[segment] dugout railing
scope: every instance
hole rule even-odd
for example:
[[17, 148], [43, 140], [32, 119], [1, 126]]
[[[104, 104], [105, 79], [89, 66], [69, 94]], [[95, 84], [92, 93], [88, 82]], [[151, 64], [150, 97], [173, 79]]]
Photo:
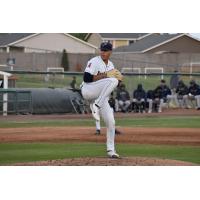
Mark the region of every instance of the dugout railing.
[[[27, 90], [23, 90], [7, 89], [0, 89], [0, 114], [32, 114], [32, 98], [31, 91]], [[3, 104], [7, 104], [8, 109], [7, 107], [6, 113], [3, 112], [5, 112], [3, 109]], [[3, 98], [4, 93], [5, 95], [6, 93], [8, 98], [5, 101]]]

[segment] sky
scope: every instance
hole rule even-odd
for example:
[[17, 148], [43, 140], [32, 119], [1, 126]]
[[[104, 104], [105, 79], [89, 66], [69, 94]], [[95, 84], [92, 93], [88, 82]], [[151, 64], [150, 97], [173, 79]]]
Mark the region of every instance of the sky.
[[198, 38], [199, 40], [200, 38], [200, 33], [190, 33], [191, 35]]

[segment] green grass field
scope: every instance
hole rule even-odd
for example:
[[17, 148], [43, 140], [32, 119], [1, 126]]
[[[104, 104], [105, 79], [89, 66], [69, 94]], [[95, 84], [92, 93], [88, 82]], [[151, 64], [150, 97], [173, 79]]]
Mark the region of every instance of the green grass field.
[[[0, 165], [9, 164], [20, 162], [26, 162], [47, 160], [58, 159], [70, 158], [83, 157], [105, 157], [105, 144], [97, 143], [60, 143], [62, 144], [54, 143], [9, 143], [5, 144], [0, 144]], [[200, 148], [198, 147], [181, 146], [153, 145], [149, 145], [117, 144], [117, 149], [121, 156], [135, 156], [154, 157], [168, 159], [172, 159], [191, 162], [195, 163], [200, 164]]]
[[[120, 118], [116, 119], [116, 124], [117, 126], [132, 127], [163, 127], [182, 128], [200, 128], [200, 116], [196, 116], [186, 117], [182, 116], [176, 117], [150, 117], [146, 116], [148, 117], [136, 118]], [[73, 120], [75, 119], [59, 120], [37, 120], [15, 121], [0, 121], [0, 128], [7, 128], [28, 127], [44, 127], [48, 126], [52, 127], [67, 126], [94, 126], [94, 120], [92, 119], [79, 119]], [[102, 121], [102, 125], [104, 126], [104, 124]]]
[[[56, 159], [70, 158], [81, 157], [92, 157], [105, 156], [105, 144], [97, 143], [0, 143], [0, 165], [16, 163], [17, 162], [25, 162], [45, 160]], [[192, 162], [195, 163], [200, 164], [200, 147], [185, 146], [153, 145], [149, 145], [121, 144], [117, 144], [117, 149], [122, 156], [136, 156], [153, 157], [169, 159], [173, 159]], [[121, 118], [116, 120], [117, 126], [134, 127], [159, 127], [196, 128], [200, 128], [200, 116], [186, 117], [154, 117], [136, 118]], [[32, 127], [45, 127], [50, 126], [54, 127], [65, 126], [94, 126], [94, 121], [90, 119], [79, 119], [74, 120], [52, 120], [32, 121], [28, 120], [24, 121], [0, 121], [0, 128], [5, 128]]]

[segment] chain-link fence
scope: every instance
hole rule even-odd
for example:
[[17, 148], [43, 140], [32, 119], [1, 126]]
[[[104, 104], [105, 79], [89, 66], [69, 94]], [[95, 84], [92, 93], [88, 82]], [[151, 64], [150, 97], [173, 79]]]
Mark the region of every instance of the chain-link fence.
[[[12, 84], [8, 84], [12, 87], [21, 88], [71, 88], [75, 87], [75, 88], [79, 89], [81, 84], [83, 80], [83, 74], [82, 72], [66, 73], [68, 72], [61, 73], [63, 72], [48, 72], [50, 73], [44, 72], [29, 73], [23, 72], [15, 72], [13, 73], [15, 78], [11, 77]], [[124, 79], [123, 81], [127, 88], [129, 92], [131, 92], [135, 89], [136, 89], [138, 84], [142, 84], [145, 90], [155, 89], [155, 87], [159, 85], [161, 79], [165, 79], [168, 86], [171, 87], [170, 84], [171, 80], [174, 75], [178, 75], [178, 80], [182, 80], [188, 85], [191, 79], [192, 80], [196, 80], [197, 84], [199, 84], [200, 86], [200, 73], [193, 73], [193, 76], [189, 73], [178, 73], [180, 74], [174, 73], [154, 73], [148, 72], [147, 74], [143, 73], [140, 74], [136, 72], [137, 73], [124, 73]], [[15, 81], [15, 83], [12, 82]]]
[[[111, 59], [117, 68], [123, 71], [130, 72], [136, 72], [140, 71], [142, 73], [149, 69], [155, 72], [161, 72], [161, 68], [165, 72], [172, 72], [177, 69], [180, 72], [185, 72], [189, 73], [196, 72], [200, 72], [200, 54], [189, 54], [185, 53], [173, 54], [146, 54], [124, 53], [119, 54], [114, 52]], [[7, 63], [8, 59], [12, 58], [16, 61], [13, 67], [14, 70], [39, 71], [47, 71], [48, 68], [57, 68], [61, 67], [62, 52], [55, 52], [47, 51], [45, 52], [29, 52], [31, 53], [15, 52], [8, 53], [2, 52], [0, 54], [0, 70], [9, 70], [11, 67]], [[86, 65], [89, 59], [95, 56], [94, 54], [76, 54], [68, 53], [69, 67], [69, 71], [84, 71]]]

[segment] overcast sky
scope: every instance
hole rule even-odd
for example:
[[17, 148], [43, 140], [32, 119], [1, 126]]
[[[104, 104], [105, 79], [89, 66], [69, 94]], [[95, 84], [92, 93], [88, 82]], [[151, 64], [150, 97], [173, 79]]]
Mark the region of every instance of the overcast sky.
[[200, 33], [190, 33], [191, 35], [200, 39]]

